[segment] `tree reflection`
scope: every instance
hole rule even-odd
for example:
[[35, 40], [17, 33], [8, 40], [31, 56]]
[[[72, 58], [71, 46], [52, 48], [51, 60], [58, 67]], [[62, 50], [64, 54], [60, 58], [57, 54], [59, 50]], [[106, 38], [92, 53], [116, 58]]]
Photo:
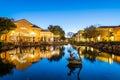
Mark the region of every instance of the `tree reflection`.
[[63, 51], [63, 47], [62, 46], [52, 45], [44, 45], [40, 46], [40, 51], [45, 54], [48, 54], [48, 51], [51, 55], [51, 57], [47, 59], [51, 62], [54, 61], [59, 61], [64, 55]]
[[8, 61], [3, 62], [1, 58], [0, 60], [0, 76], [3, 76], [8, 74], [12, 74], [13, 72], [13, 68], [16, 66], [14, 65], [12, 63], [8, 63], [10, 62]]
[[62, 60], [62, 58], [64, 55], [63, 48], [60, 48], [59, 46], [58, 51], [59, 49], [59, 54], [54, 54], [52, 57], [48, 59], [50, 62], [55, 61], [59, 61], [61, 58]]
[[88, 61], [94, 62], [95, 61], [97, 56], [98, 56], [98, 51], [92, 48], [93, 47], [88, 47], [86, 46], [84, 50], [83, 49], [82, 54], [84, 54], [85, 59], [90, 60]]
[[47, 45], [43, 45], [41, 46], [40, 47], [40, 51], [45, 52], [46, 51], [48, 46]]

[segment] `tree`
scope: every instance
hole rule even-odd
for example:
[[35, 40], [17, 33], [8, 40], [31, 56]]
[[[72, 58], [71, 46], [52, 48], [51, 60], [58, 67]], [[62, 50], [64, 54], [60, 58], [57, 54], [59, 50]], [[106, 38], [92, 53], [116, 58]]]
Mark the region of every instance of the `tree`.
[[55, 35], [60, 35], [60, 39], [65, 39], [64, 34], [65, 36], [65, 32], [64, 31], [60, 26], [56, 25], [55, 26], [51, 25], [47, 28]]
[[87, 39], [89, 34], [88, 33], [88, 28], [85, 28], [84, 30], [84, 34], [83, 32], [82, 35], [85, 39]]
[[91, 38], [95, 39], [95, 42], [97, 38], [99, 34], [99, 33], [96, 28], [95, 26], [91, 25], [91, 26], [84, 29], [84, 33], [83, 34], [84, 38], [87, 38], [85, 39], [89, 38], [90, 41]]
[[67, 34], [67, 38], [71, 38], [75, 33], [71, 32], [68, 32]]
[[13, 30], [17, 27], [16, 26], [13, 22], [15, 20], [3, 17], [0, 17], [0, 36], [3, 34], [5, 34], [12, 30]]

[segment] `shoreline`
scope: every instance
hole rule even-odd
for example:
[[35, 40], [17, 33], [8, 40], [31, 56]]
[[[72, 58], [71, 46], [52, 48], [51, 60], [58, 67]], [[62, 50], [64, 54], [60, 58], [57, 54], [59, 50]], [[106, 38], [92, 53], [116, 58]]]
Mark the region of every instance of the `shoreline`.
[[10, 45], [0, 46], [0, 52], [2, 52], [14, 49], [20, 47], [39, 47], [43, 45], [46, 46], [54, 46], [59, 45], [59, 46], [68, 44], [69, 43], [59, 42], [52, 42], [50, 43], [44, 42], [40, 43], [29, 43], [31, 44], [27, 43], [28, 44], [22, 43], [18, 45]]
[[[102, 52], [107, 52], [107, 53], [120, 55], [120, 44], [115, 44], [101, 43], [87, 43], [83, 44], [75, 44], [73, 45], [80, 46], [89, 46], [97, 49], [101, 51]], [[60, 45], [58, 46], [69, 44], [71, 43], [59, 42], [54, 42], [46, 43], [48, 42], [43, 42], [41, 43], [37, 43], [25, 44], [23, 43], [19, 45], [10, 45], [0, 46], [0, 52], [2, 52], [14, 49], [14, 48], [23, 47], [39, 47], [44, 45], [45, 46], [53, 46]]]

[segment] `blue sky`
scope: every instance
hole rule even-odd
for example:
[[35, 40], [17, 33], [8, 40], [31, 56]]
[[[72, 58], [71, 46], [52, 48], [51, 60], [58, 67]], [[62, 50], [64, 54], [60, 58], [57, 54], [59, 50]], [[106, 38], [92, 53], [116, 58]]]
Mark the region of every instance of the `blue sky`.
[[83, 29], [88, 26], [93, 25], [120, 25], [120, 0], [1, 0], [0, 3], [0, 16], [2, 17], [6, 17], [13, 18], [16, 20], [25, 19], [31, 22], [32, 23], [37, 25], [44, 29], [48, 29], [46, 28], [50, 25], [60, 25], [66, 33], [69, 32], [76, 32], [81, 29]]

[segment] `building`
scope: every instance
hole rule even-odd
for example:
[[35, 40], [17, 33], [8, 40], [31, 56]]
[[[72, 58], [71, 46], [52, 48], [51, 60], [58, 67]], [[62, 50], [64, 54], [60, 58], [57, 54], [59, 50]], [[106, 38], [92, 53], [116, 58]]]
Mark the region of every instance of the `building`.
[[40, 41], [40, 34], [41, 28], [35, 25], [34, 25], [28, 21], [24, 19], [20, 20], [13, 23], [18, 27], [14, 30], [13, 30], [6, 34], [2, 35], [1, 40], [4, 40], [8, 42], [16, 42], [14, 43], [23, 42], [36, 42]]
[[101, 26], [97, 28], [100, 34], [98, 38], [100, 42], [101, 41], [120, 41], [120, 26]]
[[53, 33], [48, 30], [45, 30], [35, 25], [24, 19], [20, 20], [19, 20], [13, 23], [18, 27], [14, 29], [16, 30], [13, 30], [8, 33], [1, 36], [1, 40], [8, 42], [17, 43], [15, 44], [19, 43], [28, 42], [26, 43], [31, 42], [50, 42], [55, 41], [53, 40], [60, 36], [57, 35], [57, 36], [53, 34]]
[[85, 42], [86, 40], [83, 35], [84, 31], [85, 30], [79, 30], [77, 33], [72, 36], [73, 40], [77, 41], [78, 42]]
[[41, 42], [53, 42], [54, 40], [54, 34], [48, 30], [41, 30], [40, 34], [41, 40]]
[[84, 30], [79, 30], [78, 33], [77, 37], [80, 38], [77, 40], [82, 42], [87, 40], [83, 37]]
[[[120, 26], [101, 26], [97, 28], [96, 28], [99, 34], [98, 35], [97, 40], [96, 40], [93, 38], [92, 37], [90, 41], [99, 41], [97, 42], [102, 41], [120, 41]], [[82, 41], [83, 42], [88, 41], [88, 38], [85, 39], [84, 35], [83, 37], [84, 30], [79, 30], [75, 36], [74, 36], [76, 41], [78, 42]]]

